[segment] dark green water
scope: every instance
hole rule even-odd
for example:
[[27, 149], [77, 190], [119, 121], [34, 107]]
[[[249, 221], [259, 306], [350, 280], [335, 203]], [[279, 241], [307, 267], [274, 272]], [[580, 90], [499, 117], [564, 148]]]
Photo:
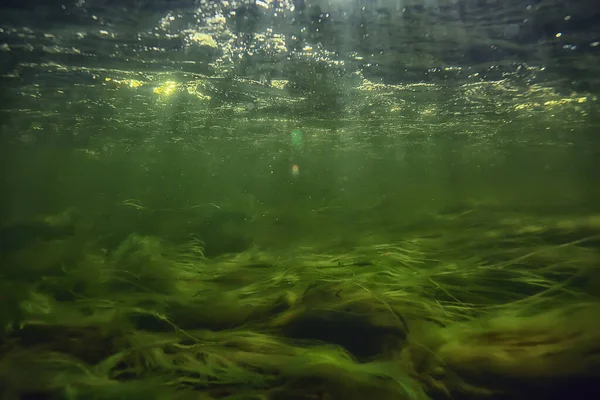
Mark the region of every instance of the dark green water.
[[[474, 116], [456, 116], [439, 123], [432, 121], [408, 124], [403, 120], [352, 121], [268, 120], [222, 120], [223, 125], [202, 126], [175, 134], [158, 120], [156, 129], [131, 129], [106, 137], [102, 136], [103, 125], [89, 127], [87, 146], [39, 134], [35, 142], [10, 141], [4, 148], [3, 208], [5, 219], [12, 222], [71, 210], [88, 223], [104, 223], [106, 214], [128, 214], [114, 223], [129, 225], [132, 229], [167, 237], [206, 232], [202, 222], [216, 214], [231, 214], [236, 227], [262, 246], [275, 245], [285, 237], [291, 240], [318, 240], [315, 230], [327, 236], [354, 234], [360, 236], [366, 231], [392, 232], [445, 209], [476, 204], [532, 212], [595, 213], [599, 211], [598, 150], [592, 125], [584, 123], [546, 122], [542, 114], [527, 118], [481, 122]], [[293, 129], [300, 129], [304, 135], [302, 144], [295, 146], [290, 138]], [[117, 118], [127, 120], [130, 111], [116, 111]], [[122, 204], [131, 198], [138, 207]], [[135, 142], [128, 144], [128, 135], [136, 135]], [[293, 164], [298, 166], [298, 175], [292, 173]]]

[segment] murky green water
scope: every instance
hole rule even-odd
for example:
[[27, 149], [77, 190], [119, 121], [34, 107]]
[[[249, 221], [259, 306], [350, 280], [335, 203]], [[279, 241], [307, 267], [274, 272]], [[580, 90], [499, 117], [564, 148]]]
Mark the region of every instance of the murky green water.
[[10, 2], [0, 8], [0, 362], [0, 392], [5, 399], [253, 399], [257, 400], [466, 399], [573, 399], [573, 389], [593, 399], [598, 394], [600, 326], [596, 322], [600, 284], [600, 158], [597, 63], [600, 52], [597, 12], [591, 2], [450, 0], [369, 2], [315, 1], [197, 2], [106, 2], [82, 0], [71, 3]]

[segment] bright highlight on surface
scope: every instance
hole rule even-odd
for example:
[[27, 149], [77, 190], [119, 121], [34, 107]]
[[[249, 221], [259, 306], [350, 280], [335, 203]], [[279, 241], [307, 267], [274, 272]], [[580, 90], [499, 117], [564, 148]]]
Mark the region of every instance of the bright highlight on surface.
[[156, 87], [153, 91], [154, 93], [167, 96], [173, 94], [177, 87], [177, 83], [173, 81], [166, 81], [163, 85]]

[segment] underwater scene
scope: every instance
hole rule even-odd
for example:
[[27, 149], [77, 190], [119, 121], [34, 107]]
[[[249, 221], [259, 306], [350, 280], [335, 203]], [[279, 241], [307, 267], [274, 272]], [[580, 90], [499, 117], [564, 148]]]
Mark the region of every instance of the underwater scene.
[[0, 5], [0, 400], [427, 400], [600, 399], [600, 10], [594, 0], [7, 0]]

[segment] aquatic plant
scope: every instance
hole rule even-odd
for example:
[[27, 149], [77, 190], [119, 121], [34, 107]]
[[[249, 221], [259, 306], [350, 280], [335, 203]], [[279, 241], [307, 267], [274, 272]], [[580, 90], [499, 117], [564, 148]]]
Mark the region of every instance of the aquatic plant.
[[58, 273], [18, 282], [16, 274], [3, 283], [5, 303], [0, 380], [4, 396], [46, 396], [70, 399], [156, 398], [161, 399], [357, 399], [421, 399], [463, 396], [469, 397], [528, 398], [550, 386], [557, 394], [570, 385], [592, 390], [598, 377], [600, 332], [594, 321], [600, 307], [597, 295], [586, 286], [597, 267], [598, 249], [592, 246], [598, 234], [587, 229], [569, 242], [553, 243], [547, 232], [515, 229], [514, 225], [491, 224], [496, 234], [487, 236], [490, 226], [469, 224], [470, 213], [445, 221], [437, 235], [424, 237], [411, 229], [399, 240], [327, 251], [305, 245], [283, 252], [254, 247], [241, 253], [206, 258], [201, 237], [180, 243], [132, 233], [113, 251], [102, 251], [93, 242], [81, 244], [80, 256], [69, 258]]

